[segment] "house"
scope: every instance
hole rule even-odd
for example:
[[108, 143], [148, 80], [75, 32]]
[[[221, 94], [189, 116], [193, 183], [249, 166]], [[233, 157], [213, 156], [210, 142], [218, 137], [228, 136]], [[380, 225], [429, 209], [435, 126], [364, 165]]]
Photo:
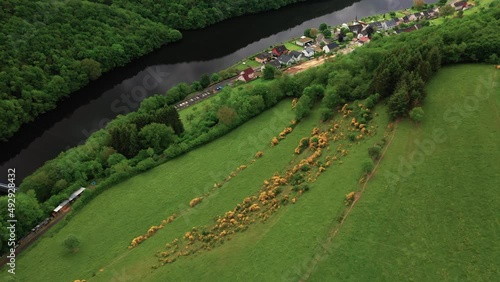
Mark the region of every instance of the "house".
[[314, 56], [315, 52], [313, 48], [312, 47], [308, 47], [306, 48], [302, 51], [303, 55], [307, 58], [310, 58]]
[[371, 40], [369, 38], [365, 36], [362, 36], [358, 38], [358, 41], [363, 44], [367, 43]]
[[359, 35], [361, 35], [367, 37], [371, 37], [371, 35], [375, 32], [374, 28], [368, 25], [364, 27], [364, 28]]
[[413, 14], [415, 18], [415, 20], [419, 20], [423, 18], [423, 16], [421, 12], [418, 12]]
[[328, 44], [323, 47], [323, 51], [326, 53], [328, 53], [339, 47], [340, 46], [336, 43], [334, 42], [329, 44]]
[[406, 14], [405, 16], [401, 18], [401, 21], [405, 23], [411, 22], [410, 21], [410, 20], [408, 16]]
[[303, 36], [302, 36], [294, 42], [296, 43], [296, 44], [300, 46], [305, 46], [309, 44], [312, 44], [314, 40], [311, 38]]
[[463, 9], [467, 7], [467, 1], [459, 1], [453, 4], [455, 9], [456, 10], [458, 11]]
[[286, 65], [288, 66], [294, 63], [295, 61], [295, 60], [292, 56], [287, 54], [284, 54], [279, 57], [278, 56], [278, 60], [282, 65]]
[[373, 22], [368, 25], [375, 29], [379, 30], [383, 29], [383, 27], [382, 22]]
[[267, 63], [268, 64], [278, 69], [281, 68], [281, 63], [277, 60], [272, 60]]
[[248, 82], [256, 78], [255, 75], [254, 69], [250, 67], [240, 72], [240, 76], [236, 79], [246, 82]]
[[259, 53], [261, 54], [256, 55], [255, 60], [260, 63], [263, 63], [269, 61], [271, 58], [271, 54], [267, 52], [262, 52], [264, 53]]
[[357, 24], [349, 26], [348, 25], [348, 29], [353, 33], [357, 35], [362, 31], [363, 27], [361, 24]]
[[289, 55], [293, 57], [292, 58], [297, 62], [301, 60], [300, 59], [302, 58], [302, 53], [298, 51], [294, 50], [290, 52]]
[[437, 12], [435, 10], [431, 9], [430, 9], [426, 11], [429, 17], [429, 19], [435, 18], [437, 16]]
[[382, 23], [383, 28], [384, 30], [388, 30], [393, 28], [397, 26], [398, 24], [398, 23], [395, 19], [391, 19], [391, 20], [386, 21]]
[[404, 29], [399, 29], [394, 32], [397, 34], [411, 32], [422, 28], [422, 25], [420, 24], [416, 24], [418, 25], [411, 26]]
[[279, 45], [272, 49], [272, 53], [277, 57], [281, 56], [282, 55], [287, 53], [288, 51], [288, 49], [283, 45]]

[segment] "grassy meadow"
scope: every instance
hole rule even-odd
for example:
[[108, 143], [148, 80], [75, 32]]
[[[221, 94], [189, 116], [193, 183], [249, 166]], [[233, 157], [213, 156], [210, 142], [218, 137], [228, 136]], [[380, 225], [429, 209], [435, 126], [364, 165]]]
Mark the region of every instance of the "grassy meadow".
[[[500, 185], [500, 146], [498, 142], [500, 135], [500, 72], [487, 65], [460, 65], [442, 69], [428, 85], [424, 120], [419, 126], [406, 119], [398, 123], [392, 140], [380, 165], [341, 227], [338, 223], [347, 209], [343, 202], [347, 193], [361, 190], [361, 163], [368, 158], [367, 149], [386, 135], [386, 127], [389, 122], [385, 106], [379, 105], [373, 111], [377, 114], [369, 124], [370, 134], [357, 141], [333, 140], [339, 133], [347, 135], [351, 118], [336, 114], [332, 122], [321, 123], [317, 108], [273, 148], [270, 141], [289, 125], [294, 116], [290, 100], [286, 100], [224, 136], [182, 156], [112, 187], [87, 204], [64, 228], [46, 235], [18, 258], [16, 279], [22, 281], [73, 281], [80, 278], [89, 281], [244, 281], [489, 281], [498, 280], [500, 225], [498, 220], [500, 197], [496, 190]], [[158, 263], [157, 253], [165, 251], [165, 245], [196, 227], [212, 226], [217, 218], [231, 210], [246, 197], [258, 194], [264, 182], [276, 173], [285, 174], [311, 152], [307, 149], [299, 155], [293, 152], [303, 137], [310, 137], [314, 128], [329, 133], [328, 146], [323, 148], [317, 162], [325, 163], [342, 149], [348, 150], [345, 155], [330, 164], [309, 183], [310, 189], [299, 197], [296, 203], [284, 204], [264, 222], [256, 221], [243, 232], [234, 233], [212, 249], [178, 257], [176, 261], [153, 269]], [[135, 248], [127, 249], [132, 240], [175, 213], [178, 217]], [[63, 247], [62, 242], [70, 234], [76, 234], [81, 240], [80, 250], [73, 254]], [[222, 182], [241, 165], [247, 166], [218, 188], [213, 185]], [[204, 195], [203, 201], [194, 207], [189, 206], [191, 199]], [[328, 131], [337, 123], [341, 125], [340, 130]], [[253, 158], [259, 150], [265, 154], [259, 158]], [[187, 109], [179, 113], [185, 118]], [[3, 269], [0, 279], [6, 274]]]
[[[326, 130], [332, 124], [319, 124], [319, 111], [314, 111], [311, 116], [303, 120], [276, 147], [271, 147], [270, 140], [288, 126], [293, 117], [290, 100], [285, 100], [274, 108], [265, 112], [227, 135], [185, 155], [126, 181], [106, 191], [87, 205], [62, 229], [47, 235], [19, 257], [18, 268], [25, 270], [16, 275], [20, 282], [35, 276], [42, 281], [71, 281], [77, 279], [84, 279], [92, 281], [119, 281], [129, 279], [133, 281], [180, 281], [200, 279], [249, 280], [286, 279], [298, 275], [293, 270], [309, 257], [328, 230], [329, 224], [344, 207], [343, 201], [346, 193], [356, 190], [361, 173], [360, 160], [367, 157], [366, 148], [372, 144], [368, 140], [381, 138], [387, 121], [384, 110], [380, 110], [380, 129], [375, 129], [376, 135], [353, 145], [360, 148], [346, 156], [343, 164], [335, 163], [311, 185], [311, 191], [304, 194], [299, 203], [284, 206], [264, 223], [251, 224], [247, 231], [235, 234], [223, 244], [210, 251], [183, 257], [174, 263], [152, 270], [152, 266], [158, 264], [157, 252], [164, 250], [165, 244], [181, 236], [193, 227], [212, 224], [216, 217], [231, 209], [244, 198], [257, 193], [262, 183], [276, 172], [280, 173], [302, 157], [293, 153], [301, 138], [310, 136], [312, 129], [319, 126]], [[127, 248], [133, 238], [146, 233], [150, 226], [156, 225], [175, 213], [177, 218], [137, 247], [131, 250]], [[69, 234], [77, 234], [81, 241], [80, 250], [76, 253], [68, 252], [61, 243]], [[214, 183], [220, 183], [241, 164], [249, 166], [219, 188], [214, 189]], [[189, 207], [190, 200], [204, 194], [204, 200], [194, 208]], [[257, 151], [263, 151], [265, 155], [251, 163]], [[255, 257], [260, 257], [259, 263], [248, 263]], [[227, 264], [232, 264], [232, 271], [228, 271]], [[332, 217], [317, 216], [326, 213]], [[277, 264], [276, 259], [284, 262]], [[373, 125], [379, 127], [374, 120]]]
[[497, 243], [500, 239], [500, 196], [498, 189], [500, 182], [500, 72], [489, 65], [459, 65], [444, 68], [431, 80], [427, 87], [428, 95], [424, 104], [425, 118], [419, 126], [407, 120], [399, 123], [396, 135], [375, 175], [369, 183], [366, 190], [332, 243], [331, 247], [312, 271], [309, 281], [325, 281], [332, 278], [336, 281], [500, 281], [500, 248]]

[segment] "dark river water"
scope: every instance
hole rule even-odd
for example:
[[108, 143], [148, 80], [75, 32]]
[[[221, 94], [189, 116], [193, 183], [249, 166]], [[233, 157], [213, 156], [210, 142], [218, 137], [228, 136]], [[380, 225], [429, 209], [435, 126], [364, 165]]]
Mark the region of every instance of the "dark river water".
[[333, 25], [344, 23], [366, 16], [410, 7], [413, 0], [364, 0], [360, 1], [348, 0], [320, 0], [296, 4], [279, 10], [241, 17], [225, 21], [201, 30], [183, 32], [183, 40], [163, 47], [122, 67], [109, 72], [60, 103], [56, 109], [41, 116], [34, 122], [26, 125], [8, 142], [0, 144], [0, 182], [6, 183], [8, 168], [16, 168], [16, 182], [18, 186], [24, 178], [32, 173], [45, 162], [57, 156], [60, 152], [82, 143], [93, 132], [101, 128], [111, 119], [119, 114], [124, 114], [137, 108], [140, 101], [150, 95], [164, 93], [171, 87], [181, 82], [190, 83], [200, 78], [202, 74], [217, 72], [230, 66], [243, 58], [273, 45], [301, 35], [306, 28], [317, 27], [323, 22]]

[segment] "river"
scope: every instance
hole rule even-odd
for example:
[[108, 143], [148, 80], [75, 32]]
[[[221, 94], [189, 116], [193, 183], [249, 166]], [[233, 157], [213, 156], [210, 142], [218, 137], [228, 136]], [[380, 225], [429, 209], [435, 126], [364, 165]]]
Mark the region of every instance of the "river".
[[105, 126], [106, 122], [118, 115], [135, 110], [141, 100], [153, 94], [164, 93], [171, 87], [181, 82], [190, 83], [200, 78], [202, 74], [217, 72], [234, 64], [245, 57], [256, 53], [270, 46], [301, 35], [306, 28], [317, 27], [323, 22], [334, 25], [371, 15], [407, 8], [412, 5], [412, 0], [317, 0], [293, 5], [274, 11], [239, 17], [222, 22], [201, 30], [184, 31], [182, 40], [173, 44], [167, 45], [124, 66], [110, 71], [61, 102], [56, 109], [41, 116], [34, 122], [25, 125], [7, 142], [0, 144], [0, 182], [6, 183], [8, 168], [16, 168], [16, 182], [18, 186], [24, 178], [32, 173], [47, 161], [54, 158], [61, 152], [84, 142], [91, 133]]

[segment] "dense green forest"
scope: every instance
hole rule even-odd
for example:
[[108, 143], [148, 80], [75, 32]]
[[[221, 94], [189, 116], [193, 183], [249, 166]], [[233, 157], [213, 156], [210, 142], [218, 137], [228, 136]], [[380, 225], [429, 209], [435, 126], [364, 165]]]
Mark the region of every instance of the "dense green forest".
[[0, 113], [0, 141], [5, 141], [17, 131], [22, 124], [31, 121], [39, 115], [56, 107], [57, 102], [113, 68], [125, 65], [133, 59], [148, 53], [164, 44], [182, 39], [181, 33], [173, 28], [191, 29], [203, 27], [235, 16], [278, 8], [287, 4], [298, 2], [300, 0], [218, 1], [195, 1], [177, 0], [169, 1], [91, 0], [55, 0], [51, 1], [29, 0], [2, 0], [0, 4]]
[[6, 0], [0, 2], [0, 112], [2, 113], [0, 121], [0, 140], [5, 140], [18, 130], [21, 124], [32, 120], [38, 115], [56, 107], [57, 101], [84, 86], [91, 80], [98, 78], [102, 73], [129, 62], [134, 58], [145, 54], [166, 43], [179, 40], [181, 36], [180, 32], [125, 10], [85, 1], [53, 1]]
[[[66, 151], [25, 179], [20, 188], [25, 196], [17, 198], [16, 209], [24, 218], [20, 222], [18, 238], [45, 215], [78, 188], [95, 180], [99, 183], [94, 191], [86, 191], [81, 199], [72, 208], [72, 214], [107, 188], [129, 177], [167, 161], [215, 139], [274, 105], [285, 97], [297, 97], [296, 116], [298, 120], [308, 115], [314, 103], [321, 105], [322, 119], [329, 120], [346, 101], [363, 101], [367, 107], [381, 101], [387, 103], [390, 116], [394, 119], [407, 116], [410, 110], [422, 103], [426, 96], [424, 86], [431, 76], [443, 65], [459, 63], [500, 63], [500, 33], [496, 32], [500, 24], [500, 1], [495, 1], [488, 10], [462, 18], [447, 19], [443, 25], [430, 27], [409, 33], [379, 38], [345, 56], [338, 56], [334, 61], [293, 76], [281, 75], [269, 83], [251, 88], [246, 87], [224, 88], [211, 105], [198, 112], [199, 117], [185, 131], [168, 95], [155, 95], [143, 101], [138, 111], [119, 117], [108, 124], [106, 128], [94, 133], [84, 145]], [[353, 108], [360, 122], [371, 119], [371, 113]], [[0, 201], [0, 208], [5, 208], [6, 201], [4, 196]], [[186, 85], [172, 89], [187, 92]], [[7, 221], [0, 219], [0, 224]]]
[[305, 0], [220, 0], [216, 1], [212, 0], [164, 0], [160, 1], [148, 0], [128, 1], [130, 0], [92, 0], [90, 1], [110, 5], [115, 5], [137, 13], [144, 17], [171, 27], [181, 29], [191, 29], [202, 28], [228, 18], [279, 8], [289, 4], [307, 1]]

